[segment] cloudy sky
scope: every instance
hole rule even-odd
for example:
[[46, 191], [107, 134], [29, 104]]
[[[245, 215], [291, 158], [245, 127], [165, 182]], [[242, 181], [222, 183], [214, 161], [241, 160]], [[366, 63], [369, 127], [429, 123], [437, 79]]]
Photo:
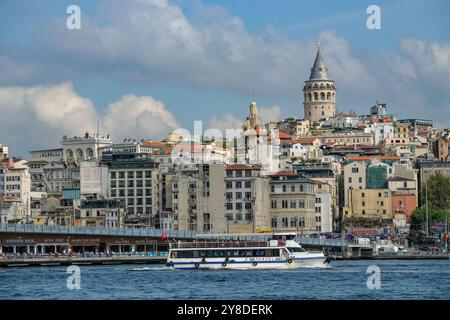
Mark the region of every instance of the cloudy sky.
[[[160, 140], [171, 130], [182, 127], [192, 131], [194, 120], [202, 120], [204, 129], [212, 127], [221, 129], [239, 126], [248, 112], [248, 105], [254, 95], [265, 122], [290, 116], [303, 118], [302, 87], [309, 74], [315, 56], [316, 42], [320, 41], [329, 76], [336, 81], [338, 110], [366, 113], [377, 98], [388, 103], [389, 112], [404, 118], [414, 117], [432, 119], [436, 126], [450, 126], [450, 23], [447, 16], [450, 9], [448, 0], [349, 1], [199, 0], [70, 0], [2, 0], [0, 4], [0, 142], [9, 146], [12, 154], [28, 157], [28, 150], [57, 147], [63, 134], [78, 135], [95, 130], [99, 119], [102, 132], [110, 133], [118, 142], [127, 137]], [[381, 7], [381, 30], [370, 30], [366, 28], [367, 8], [372, 3]], [[81, 30], [70, 30], [66, 28], [67, 6], [77, 4], [81, 9]]]

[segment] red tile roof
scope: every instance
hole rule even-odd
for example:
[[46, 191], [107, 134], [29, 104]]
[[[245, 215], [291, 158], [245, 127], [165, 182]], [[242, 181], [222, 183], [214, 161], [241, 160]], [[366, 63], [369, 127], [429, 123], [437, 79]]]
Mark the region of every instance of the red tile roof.
[[146, 146], [155, 147], [164, 148], [166, 147], [163, 143], [151, 141], [143, 141], [142, 144]]
[[297, 173], [289, 171], [279, 171], [281, 172], [277, 172], [270, 175], [271, 176], [300, 176]]

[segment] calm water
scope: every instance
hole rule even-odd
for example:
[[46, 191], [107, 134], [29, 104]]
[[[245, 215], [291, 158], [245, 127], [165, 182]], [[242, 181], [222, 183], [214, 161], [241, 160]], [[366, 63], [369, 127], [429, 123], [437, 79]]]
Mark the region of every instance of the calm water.
[[[151, 270], [141, 271], [130, 271], [134, 266], [81, 266], [81, 290], [69, 290], [66, 286], [67, 276], [65, 267], [0, 269], [0, 299], [215, 299], [450, 299], [450, 260], [436, 260], [434, 261], [335, 261], [329, 269], [302, 269], [283, 271], [181, 271], [168, 270], [158, 265], [148, 265]], [[365, 272], [370, 264], [377, 264], [381, 270], [381, 290], [369, 290], [365, 284], [369, 275]]]

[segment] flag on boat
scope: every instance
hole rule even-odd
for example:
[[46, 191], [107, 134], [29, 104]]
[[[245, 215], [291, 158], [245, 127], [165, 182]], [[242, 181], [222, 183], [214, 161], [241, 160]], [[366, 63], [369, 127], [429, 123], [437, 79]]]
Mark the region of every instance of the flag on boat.
[[167, 240], [167, 233], [165, 232], [163, 232], [161, 238], [163, 240]]

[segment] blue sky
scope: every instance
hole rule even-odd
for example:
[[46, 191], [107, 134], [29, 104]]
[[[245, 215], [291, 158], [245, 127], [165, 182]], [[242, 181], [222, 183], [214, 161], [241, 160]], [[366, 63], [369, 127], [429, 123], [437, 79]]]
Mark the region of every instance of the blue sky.
[[[18, 122], [6, 118], [0, 119], [0, 142], [9, 145], [12, 151], [25, 156], [27, 150], [55, 146], [62, 135], [92, 129], [92, 122], [85, 119], [86, 114], [100, 119], [116, 139], [126, 136], [160, 139], [168, 131], [179, 126], [191, 129], [193, 120], [204, 120], [204, 126], [218, 125], [223, 116], [222, 126], [236, 126], [246, 114], [253, 94], [267, 118], [303, 117], [301, 87], [308, 76], [315, 54], [315, 41], [321, 40], [323, 54], [331, 77], [336, 81], [338, 106], [343, 111], [354, 110], [364, 114], [377, 98], [387, 102], [391, 112], [403, 117], [428, 117], [443, 126], [450, 126], [450, 97], [447, 89], [450, 82], [450, 43], [448, 15], [450, 4], [447, 0], [341, 1], [197, 0], [193, 1], [175, 0], [84, 1], [16, 0], [0, 2], [0, 66], [4, 71], [0, 78], [4, 101], [0, 100], [0, 110], [9, 115], [13, 97], [21, 96], [23, 102], [17, 103], [15, 114], [36, 114], [29, 119], [39, 122], [35, 132], [18, 133], [13, 125], [22, 124], [25, 118]], [[69, 4], [78, 4], [82, 12], [82, 30], [65, 29], [66, 9]], [[381, 7], [381, 30], [366, 29], [367, 8], [371, 3]], [[46, 112], [51, 115], [58, 111], [82, 122], [69, 126], [61, 124], [70, 118], [49, 118]], [[127, 115], [127, 119], [113, 118], [111, 103]], [[54, 106], [57, 92], [67, 94]], [[143, 97], [162, 102], [162, 109]], [[69, 100], [79, 108], [68, 111]], [[138, 99], [121, 99], [130, 93]], [[149, 118], [147, 123], [141, 121], [144, 114]], [[140, 110], [129, 116], [127, 110]], [[123, 120], [122, 127], [114, 123]]]

